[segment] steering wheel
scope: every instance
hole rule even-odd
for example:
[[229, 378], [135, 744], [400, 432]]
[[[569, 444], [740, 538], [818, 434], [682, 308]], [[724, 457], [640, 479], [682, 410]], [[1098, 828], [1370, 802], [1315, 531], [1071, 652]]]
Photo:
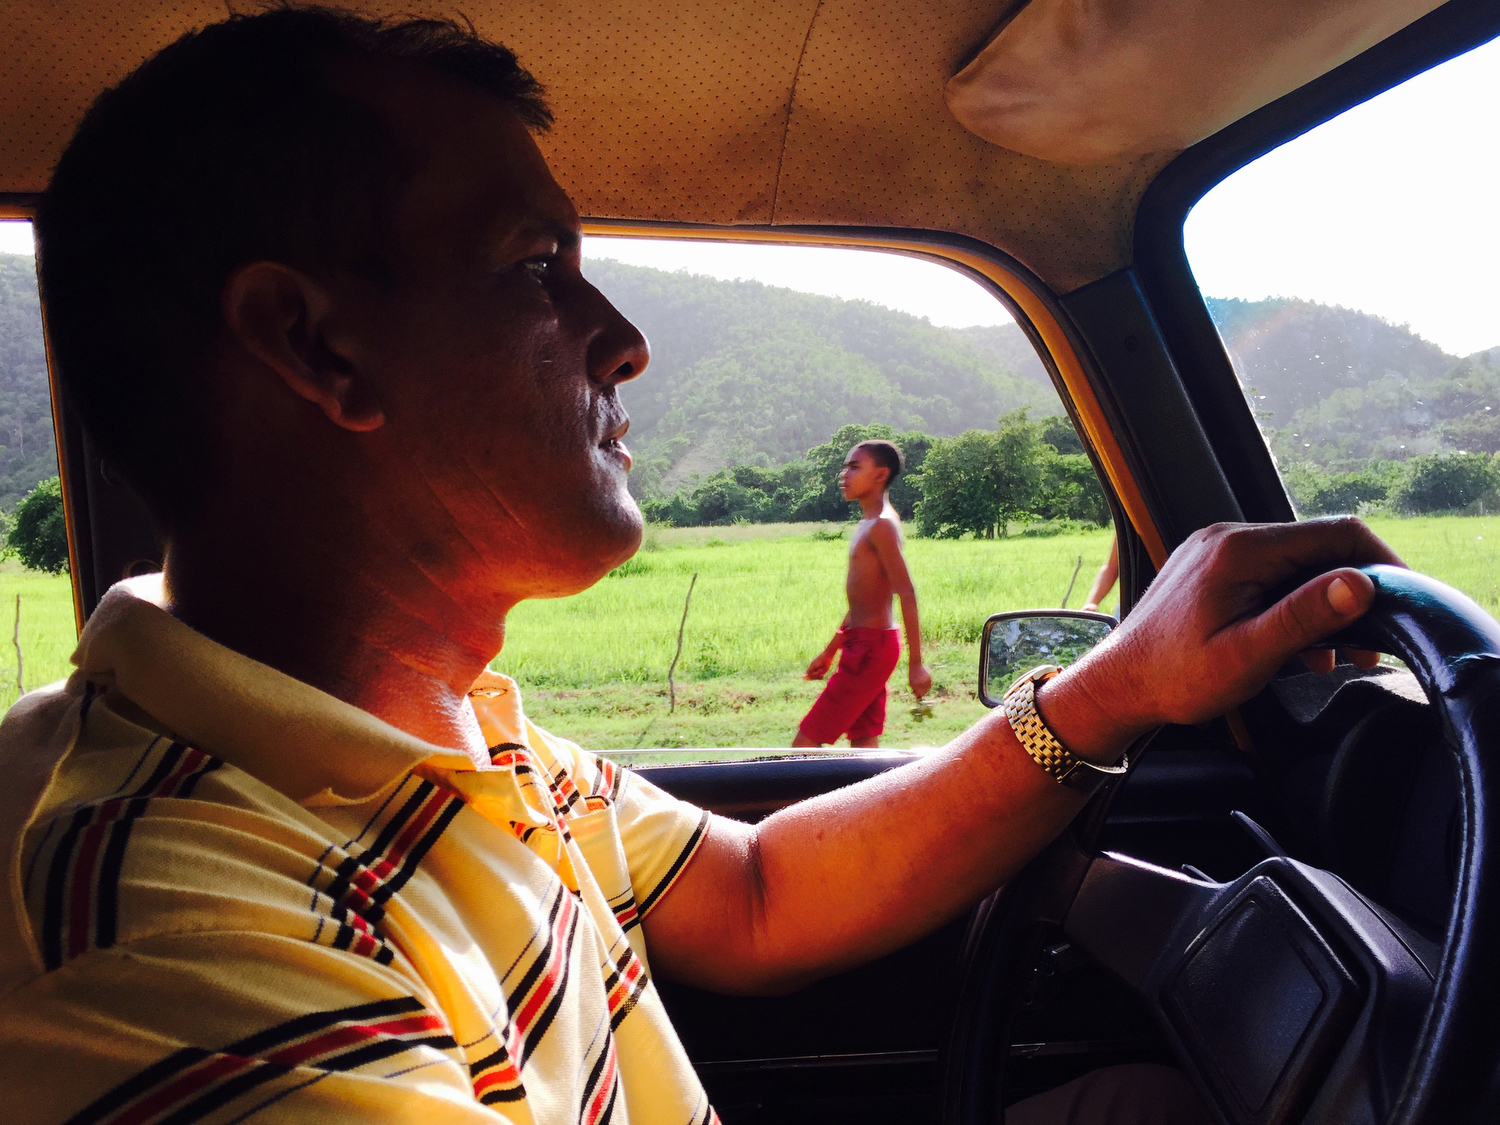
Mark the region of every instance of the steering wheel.
[[1461, 842], [1450, 920], [1439, 956], [1406, 938], [1401, 924], [1334, 874], [1285, 857], [1265, 859], [1233, 882], [1218, 884], [1092, 848], [1107, 811], [1107, 793], [1095, 799], [1065, 834], [977, 912], [965, 952], [965, 980], [945, 1063], [944, 1125], [998, 1125], [1009, 1025], [1039, 931], [1050, 924], [1139, 993], [1217, 1116], [1231, 1125], [1443, 1125], [1500, 1120], [1500, 753], [1500, 624], [1460, 592], [1409, 570], [1381, 565], [1363, 568], [1377, 587], [1373, 607], [1338, 643], [1396, 654], [1406, 662], [1425, 691], [1456, 762], [1460, 788]]

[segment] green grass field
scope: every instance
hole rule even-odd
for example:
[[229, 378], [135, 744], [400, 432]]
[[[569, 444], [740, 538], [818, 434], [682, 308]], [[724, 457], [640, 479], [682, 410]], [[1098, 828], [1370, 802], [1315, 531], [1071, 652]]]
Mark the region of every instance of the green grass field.
[[25, 688], [32, 689], [65, 677], [72, 671], [69, 660], [76, 643], [76, 626], [71, 587], [67, 575], [53, 576], [27, 571], [15, 559], [0, 563], [0, 713], [17, 700], [16, 617], [18, 594], [20, 598], [20, 618], [19, 639], [22, 657], [21, 666]]
[[[785, 746], [822, 685], [800, 679], [807, 661], [822, 647], [843, 614], [842, 581], [847, 542], [833, 525], [764, 525], [747, 527], [650, 530], [641, 552], [617, 572], [573, 599], [522, 604], [510, 618], [506, 648], [494, 666], [521, 681], [530, 714], [541, 724], [597, 750], [640, 747]], [[998, 610], [1059, 605], [1079, 557], [1084, 560], [1070, 604], [1077, 606], [1108, 548], [1109, 531], [1002, 540], [909, 541], [908, 556], [919, 593], [927, 660], [935, 675], [935, 718], [919, 723], [909, 716], [904, 663], [893, 680], [886, 746], [940, 745], [985, 711], [975, 696], [978, 635], [985, 616]], [[72, 602], [67, 580], [23, 572], [13, 562], [0, 565], [0, 708], [16, 698], [12, 630], [16, 593], [22, 597], [20, 636], [28, 688], [65, 676], [74, 639]], [[1466, 591], [1490, 612], [1500, 615], [1500, 517], [1434, 518], [1371, 521], [1408, 563]], [[678, 707], [669, 715], [666, 676], [692, 574], [698, 573], [676, 675]]]

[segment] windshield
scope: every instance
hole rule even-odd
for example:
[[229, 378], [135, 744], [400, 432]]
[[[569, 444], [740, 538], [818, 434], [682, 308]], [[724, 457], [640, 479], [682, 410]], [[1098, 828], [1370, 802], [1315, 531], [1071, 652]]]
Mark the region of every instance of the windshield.
[[1498, 40], [1441, 65], [1342, 114], [1241, 169], [1205, 196], [1186, 221], [1185, 238], [1190, 263], [1241, 384], [1300, 516], [1358, 512], [1412, 565], [1463, 589], [1494, 614], [1500, 606], [1500, 287], [1500, 215], [1495, 204], [1500, 158], [1493, 131], [1500, 114], [1500, 44]]

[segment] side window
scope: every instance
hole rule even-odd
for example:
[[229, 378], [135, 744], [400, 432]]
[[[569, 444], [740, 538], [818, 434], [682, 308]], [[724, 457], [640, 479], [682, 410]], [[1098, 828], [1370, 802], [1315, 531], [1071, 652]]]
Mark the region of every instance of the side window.
[[1493, 613], [1500, 611], [1500, 297], [1500, 211], [1494, 206], [1500, 154], [1491, 134], [1500, 113], [1500, 41], [1492, 42], [1375, 97], [1246, 166], [1208, 193], [1188, 218], [1185, 233], [1191, 267], [1300, 516], [1358, 512], [1409, 562], [1463, 590]]
[[590, 237], [585, 242], [585, 275], [650, 338], [654, 355], [646, 375], [620, 389], [630, 416], [631, 486], [648, 520], [642, 551], [595, 587], [572, 599], [522, 604], [513, 613], [498, 668], [519, 678], [536, 721], [591, 748], [666, 749], [664, 760], [685, 760], [670, 748], [787, 747], [823, 685], [803, 676], [845, 616], [845, 571], [860, 509], [840, 495], [839, 473], [852, 446], [869, 437], [899, 445], [907, 464], [889, 496], [904, 525], [905, 553], [917, 593], [925, 662], [932, 672], [931, 715], [914, 712], [904, 653], [890, 679], [883, 747], [940, 745], [984, 713], [975, 695], [979, 632], [987, 615], [1003, 609], [1082, 604], [1113, 539], [1104, 495], [1041, 362], [1002, 304], [967, 276], [930, 262], [879, 252]]
[[0, 711], [15, 701], [21, 685], [30, 690], [68, 675], [76, 630], [67, 566], [67, 542], [57, 481], [58, 465], [30, 222], [0, 221], [0, 531], [5, 537], [4, 557], [0, 562]]
[[[892, 441], [906, 460], [889, 498], [903, 525], [905, 557], [917, 592], [924, 662], [934, 676], [926, 710], [916, 710], [904, 653], [890, 679], [883, 747], [940, 746], [984, 713], [975, 693], [980, 629], [987, 615], [1006, 609], [1082, 605], [1114, 538], [1104, 493], [1038, 356], [1002, 304], [967, 276], [930, 262], [875, 252], [593, 238], [585, 242], [585, 273], [652, 340], [653, 359], [648, 373], [620, 390], [631, 417], [632, 489], [648, 520], [640, 553], [578, 597], [517, 606], [495, 667], [518, 678], [534, 720], [586, 746], [639, 761], [752, 756], [789, 745], [822, 686], [803, 675], [836, 632], [847, 608], [845, 577], [861, 507], [841, 496], [838, 476], [853, 445], [868, 438]], [[56, 462], [29, 225], [0, 223], [0, 507], [10, 521], [28, 494], [55, 495]], [[15, 596], [20, 595], [20, 674], [27, 689], [66, 675], [75, 634], [68, 576], [46, 570], [66, 562], [61, 513], [44, 525], [63, 547], [50, 563], [10, 534], [10, 553], [0, 565], [0, 707], [16, 699]]]

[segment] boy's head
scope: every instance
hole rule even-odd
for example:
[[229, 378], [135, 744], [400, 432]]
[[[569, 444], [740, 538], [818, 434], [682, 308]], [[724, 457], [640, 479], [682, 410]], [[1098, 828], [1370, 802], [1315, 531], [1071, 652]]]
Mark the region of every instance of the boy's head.
[[882, 492], [888, 490], [905, 465], [901, 452], [894, 443], [881, 439], [872, 439], [859, 443], [853, 447], [846, 459], [840, 482], [844, 497], [852, 500], [875, 490]]

